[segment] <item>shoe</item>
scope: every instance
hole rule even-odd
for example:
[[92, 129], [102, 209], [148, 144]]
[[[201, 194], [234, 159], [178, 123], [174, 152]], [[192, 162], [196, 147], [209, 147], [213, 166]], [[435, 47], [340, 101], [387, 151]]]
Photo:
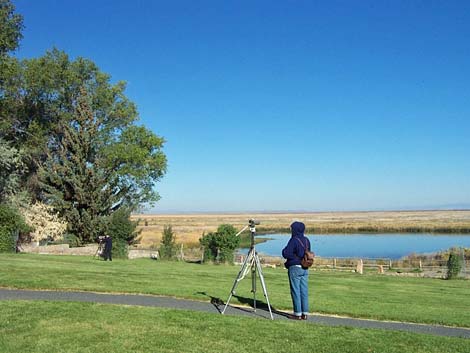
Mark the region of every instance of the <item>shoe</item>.
[[293, 320], [302, 320], [302, 316], [292, 315], [290, 315], [289, 318]]
[[300, 320], [307, 320], [308, 318], [308, 316], [304, 314], [302, 314], [300, 318], [302, 319]]

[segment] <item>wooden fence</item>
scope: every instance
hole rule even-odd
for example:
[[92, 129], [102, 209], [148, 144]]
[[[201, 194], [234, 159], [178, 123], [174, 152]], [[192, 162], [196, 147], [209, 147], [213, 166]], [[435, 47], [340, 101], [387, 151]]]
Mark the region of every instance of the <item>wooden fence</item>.
[[[379, 258], [355, 258], [333, 257], [322, 257], [316, 256], [312, 269], [317, 270], [323, 270], [342, 271], [362, 273], [367, 272], [374, 272], [388, 274], [413, 274], [417, 276], [435, 277], [442, 278], [446, 276], [447, 272], [447, 260], [425, 259], [401, 259]], [[259, 254], [260, 261], [263, 265], [270, 266], [282, 266], [285, 260], [280, 257], [266, 256]], [[465, 259], [461, 273], [462, 277], [470, 278], [470, 259]], [[235, 263], [239, 264], [243, 263], [246, 255], [237, 253], [235, 257]]]

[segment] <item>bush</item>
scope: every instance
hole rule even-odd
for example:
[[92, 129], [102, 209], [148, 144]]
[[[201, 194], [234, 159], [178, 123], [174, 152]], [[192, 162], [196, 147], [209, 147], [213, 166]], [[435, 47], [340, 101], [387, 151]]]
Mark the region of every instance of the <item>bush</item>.
[[212, 232], [202, 236], [200, 243], [205, 249], [204, 257], [205, 261], [210, 260], [223, 263], [226, 262], [233, 263], [234, 255], [234, 250], [240, 245], [240, 238], [236, 236], [236, 229], [231, 225], [223, 224], [218, 227], [217, 232], [213, 233]]
[[451, 254], [450, 252], [449, 258], [447, 264], [448, 271], [447, 272], [447, 279], [452, 279], [457, 278], [462, 268], [463, 261], [461, 256], [457, 254], [452, 252]]
[[6, 227], [2, 226], [0, 226], [0, 253], [5, 252], [14, 252], [15, 250], [15, 244], [12, 232]]
[[141, 233], [135, 229], [137, 229], [138, 221], [133, 221], [130, 218], [132, 212], [128, 209], [124, 208], [120, 208], [111, 215], [109, 221], [107, 229], [108, 232], [114, 240], [120, 240], [125, 242], [129, 245], [138, 243], [138, 235]]
[[128, 243], [119, 239], [115, 240], [113, 240], [112, 253], [112, 257], [115, 258], [127, 259], [128, 257]]
[[32, 229], [25, 223], [24, 219], [17, 210], [5, 204], [0, 204], [0, 252], [15, 252], [16, 244], [13, 235], [16, 232], [27, 232]]
[[68, 224], [54, 211], [52, 207], [40, 202], [36, 202], [34, 203], [20, 208], [23, 216], [27, 224], [29, 224], [34, 230], [31, 235], [33, 241], [52, 242], [58, 242], [62, 240]]
[[80, 245], [80, 239], [75, 235], [70, 233], [66, 233], [63, 237], [63, 242], [67, 244], [69, 244], [70, 247], [79, 247]]
[[131, 211], [125, 208], [120, 208], [110, 216], [107, 228], [107, 232], [112, 238], [113, 245], [112, 250], [112, 257], [119, 258], [128, 258], [128, 246], [139, 242], [137, 238], [140, 232], [136, 231], [138, 221], [133, 221], [130, 219]]
[[173, 258], [176, 254], [176, 244], [175, 242], [176, 238], [172, 230], [172, 225], [167, 225], [169, 226], [164, 226], [164, 228], [162, 236], [161, 244], [159, 252], [162, 259], [169, 259]]

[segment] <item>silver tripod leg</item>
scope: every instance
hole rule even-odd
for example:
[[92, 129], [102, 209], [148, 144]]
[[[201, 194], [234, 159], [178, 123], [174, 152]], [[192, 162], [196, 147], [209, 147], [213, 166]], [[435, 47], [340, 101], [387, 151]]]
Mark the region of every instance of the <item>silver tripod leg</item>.
[[[249, 252], [236, 279], [235, 280], [231, 291], [224, 308], [221, 313], [224, 314], [228, 306], [238, 284], [245, 277], [251, 267], [252, 271], [253, 269], [252, 276], [253, 276], [252, 280], [256, 280], [256, 272], [258, 272], [264, 295], [266, 299], [270, 315], [271, 320], [274, 320], [273, 316], [264, 279], [259, 258], [254, 247]], [[252, 290], [254, 294], [254, 307], [256, 312], [256, 290], [254, 282], [252, 285]]]
[[254, 259], [254, 249], [251, 249], [247, 255], [243, 264], [235, 280], [229, 296], [227, 300], [226, 304], [222, 312], [222, 314], [224, 314], [228, 306], [238, 284], [246, 275], [248, 271], [252, 266]]
[[261, 264], [259, 258], [257, 254], [255, 254], [254, 258], [258, 272], [264, 295], [266, 299], [270, 315], [272, 321], [274, 319], [273, 316], [270, 303], [269, 300], [267, 290], [265, 283], [264, 278], [262, 271]]

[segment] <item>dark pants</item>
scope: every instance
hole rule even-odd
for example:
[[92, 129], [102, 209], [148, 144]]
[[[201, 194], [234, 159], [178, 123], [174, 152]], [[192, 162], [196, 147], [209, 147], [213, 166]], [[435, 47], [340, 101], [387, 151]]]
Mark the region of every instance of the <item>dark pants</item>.
[[105, 261], [109, 259], [111, 262], [112, 260], [111, 249], [106, 249], [105, 247], [104, 254], [104, 259]]

